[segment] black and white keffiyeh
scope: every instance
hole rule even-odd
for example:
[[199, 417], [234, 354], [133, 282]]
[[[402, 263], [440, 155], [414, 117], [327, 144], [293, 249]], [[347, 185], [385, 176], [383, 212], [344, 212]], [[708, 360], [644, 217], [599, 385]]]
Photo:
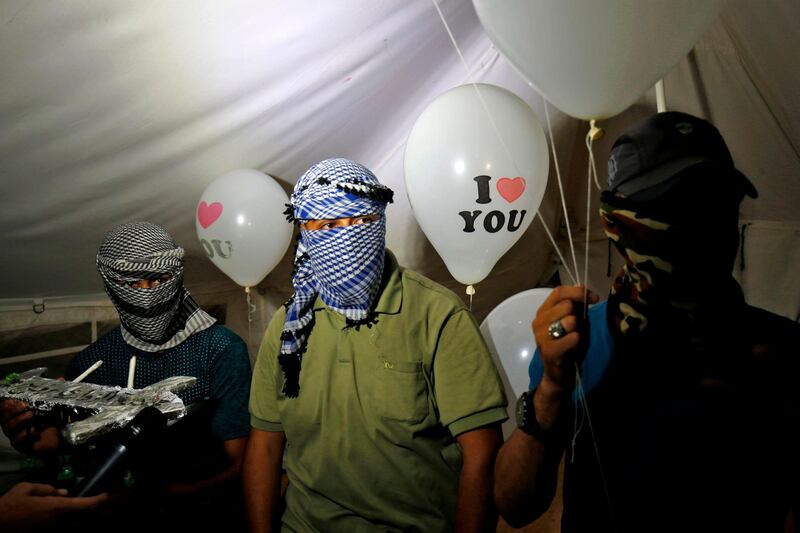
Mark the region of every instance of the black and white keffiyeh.
[[279, 360], [285, 379], [283, 391], [288, 397], [296, 397], [299, 392], [299, 374], [302, 357], [314, 322], [313, 305], [318, 294], [329, 308], [345, 316], [349, 327], [366, 323], [379, 290], [384, 266], [386, 223], [383, 215], [387, 204], [392, 201], [393, 191], [379, 183], [376, 177], [364, 166], [346, 159], [329, 159], [312, 166], [297, 182], [286, 213], [290, 221], [301, 223], [310, 220], [327, 220], [376, 214], [381, 216], [379, 220], [370, 223], [312, 231], [300, 230], [292, 279], [294, 293], [286, 305], [286, 317], [282, 333]]
[[[216, 320], [202, 310], [183, 286], [183, 261], [184, 251], [163, 228], [148, 222], [135, 222], [121, 225], [110, 231], [105, 237], [97, 254], [96, 263], [107, 293], [119, 313], [123, 338], [128, 344], [147, 352], [155, 352], [174, 347], [194, 333], [201, 331], [213, 325]], [[166, 273], [172, 277], [153, 288], [130, 288], [126, 283], [144, 279], [153, 280], [163, 278]]]

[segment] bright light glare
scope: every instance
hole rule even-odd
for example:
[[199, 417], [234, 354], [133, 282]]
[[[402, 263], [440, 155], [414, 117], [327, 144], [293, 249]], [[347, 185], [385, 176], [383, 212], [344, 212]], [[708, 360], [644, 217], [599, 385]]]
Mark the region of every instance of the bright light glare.
[[244, 225], [245, 223], [245, 216], [240, 214], [241, 215], [238, 215], [236, 220], [238, 225]]
[[454, 165], [454, 171], [458, 174], [463, 174], [465, 170], [466, 166], [464, 161], [462, 160], [457, 160]]
[[521, 354], [521, 358], [524, 359], [528, 358], [529, 355], [529, 351], [527, 350], [522, 350], [520, 356]]

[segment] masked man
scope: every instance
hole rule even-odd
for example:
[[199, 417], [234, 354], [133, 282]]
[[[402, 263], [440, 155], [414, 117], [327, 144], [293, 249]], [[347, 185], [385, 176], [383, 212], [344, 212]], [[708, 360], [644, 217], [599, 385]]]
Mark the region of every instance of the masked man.
[[[297, 181], [287, 213], [301, 226], [293, 276], [294, 295], [274, 317], [266, 333], [254, 371], [250, 405], [252, 430], [245, 461], [245, 489], [252, 531], [267, 531], [281, 519], [284, 530], [337, 532], [388, 531], [480, 531], [496, 527], [491, 495], [494, 456], [502, 440], [499, 425], [506, 417], [503, 387], [471, 313], [454, 294], [433, 282], [398, 265], [393, 255], [385, 249], [385, 208], [393, 195], [367, 168], [347, 159], [330, 159], [314, 165]], [[285, 447], [288, 483], [282, 517], [278, 513], [281, 461]]]
[[[798, 437], [797, 351], [800, 325], [746, 304], [732, 273], [738, 242], [738, 207], [744, 195], [757, 196], [751, 182], [736, 170], [720, 133], [710, 123], [684, 113], [660, 113], [634, 126], [614, 143], [609, 160], [609, 190], [601, 195], [601, 215], [607, 234], [626, 260], [606, 302], [589, 309], [587, 322], [581, 309], [584, 295], [581, 287], [558, 287], [539, 310], [532, 326], [539, 350], [531, 367], [531, 388], [518, 401], [518, 427], [498, 456], [495, 493], [501, 513], [516, 527], [531, 521], [547, 508], [554, 494], [559, 461], [566, 446], [562, 532], [648, 531], [782, 531], [789, 510], [798, 505]], [[580, 365], [582, 390], [576, 387], [576, 363]]]
[[[167, 494], [176, 496], [197, 495], [227, 486], [236, 487], [249, 428], [247, 405], [251, 372], [246, 346], [240, 338], [202, 310], [183, 286], [183, 251], [163, 228], [145, 221], [120, 225], [107, 234], [97, 254], [97, 266], [107, 293], [118, 312], [121, 324], [85, 349], [70, 362], [65, 379], [72, 380], [100, 359], [104, 363], [85, 380], [104, 385], [126, 387], [131, 357], [136, 356], [134, 388], [142, 388], [172, 376], [182, 375], [197, 377], [196, 385], [176, 394], [188, 405], [204, 405], [167, 432], [168, 442], [159, 448], [159, 473]], [[3, 428], [17, 449], [45, 454], [58, 450], [61, 446], [58, 429], [52, 427], [41, 430], [33, 422], [35, 414], [20, 402], [2, 401]]]

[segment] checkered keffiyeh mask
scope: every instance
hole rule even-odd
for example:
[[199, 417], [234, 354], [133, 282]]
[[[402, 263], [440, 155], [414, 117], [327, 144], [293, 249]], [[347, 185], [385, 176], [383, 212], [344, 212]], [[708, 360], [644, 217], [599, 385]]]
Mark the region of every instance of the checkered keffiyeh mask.
[[378, 214], [380, 219], [371, 223], [313, 231], [300, 230], [292, 281], [295, 291], [286, 305], [286, 317], [282, 334], [279, 360], [285, 376], [284, 393], [290, 397], [298, 396], [300, 364], [314, 320], [313, 305], [317, 294], [330, 309], [345, 316], [349, 327], [368, 321], [371, 309], [379, 290], [384, 266], [386, 226], [384, 216], [386, 204], [392, 201], [392, 191], [379, 183], [376, 177], [362, 165], [346, 159], [330, 159], [314, 165], [297, 181], [287, 213], [290, 219], [300, 223], [310, 220], [325, 220]]
[[[201, 309], [183, 286], [183, 261], [184, 251], [163, 228], [148, 222], [137, 222], [119, 225], [106, 235], [97, 255], [96, 262], [98, 270], [104, 282], [105, 288], [120, 317], [123, 338], [128, 344], [147, 352], [161, 351], [178, 345], [192, 334], [210, 327], [216, 321]], [[130, 288], [126, 283], [144, 279], [154, 280], [162, 278], [169, 273], [170, 279], [153, 288]]]

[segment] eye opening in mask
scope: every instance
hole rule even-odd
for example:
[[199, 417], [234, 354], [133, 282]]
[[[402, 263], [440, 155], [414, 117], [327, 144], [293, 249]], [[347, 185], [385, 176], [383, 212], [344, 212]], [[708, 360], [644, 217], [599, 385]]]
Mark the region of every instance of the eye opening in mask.
[[156, 288], [172, 279], [172, 274], [168, 273], [163, 273], [152, 279], [123, 279], [117, 280], [117, 284], [121, 286], [133, 289], [152, 289]]
[[314, 231], [327, 230], [342, 227], [372, 223], [380, 220], [381, 215], [377, 214], [368, 214], [351, 217], [345, 217], [334, 219], [315, 219], [304, 221], [301, 225], [301, 229], [308, 231]]

